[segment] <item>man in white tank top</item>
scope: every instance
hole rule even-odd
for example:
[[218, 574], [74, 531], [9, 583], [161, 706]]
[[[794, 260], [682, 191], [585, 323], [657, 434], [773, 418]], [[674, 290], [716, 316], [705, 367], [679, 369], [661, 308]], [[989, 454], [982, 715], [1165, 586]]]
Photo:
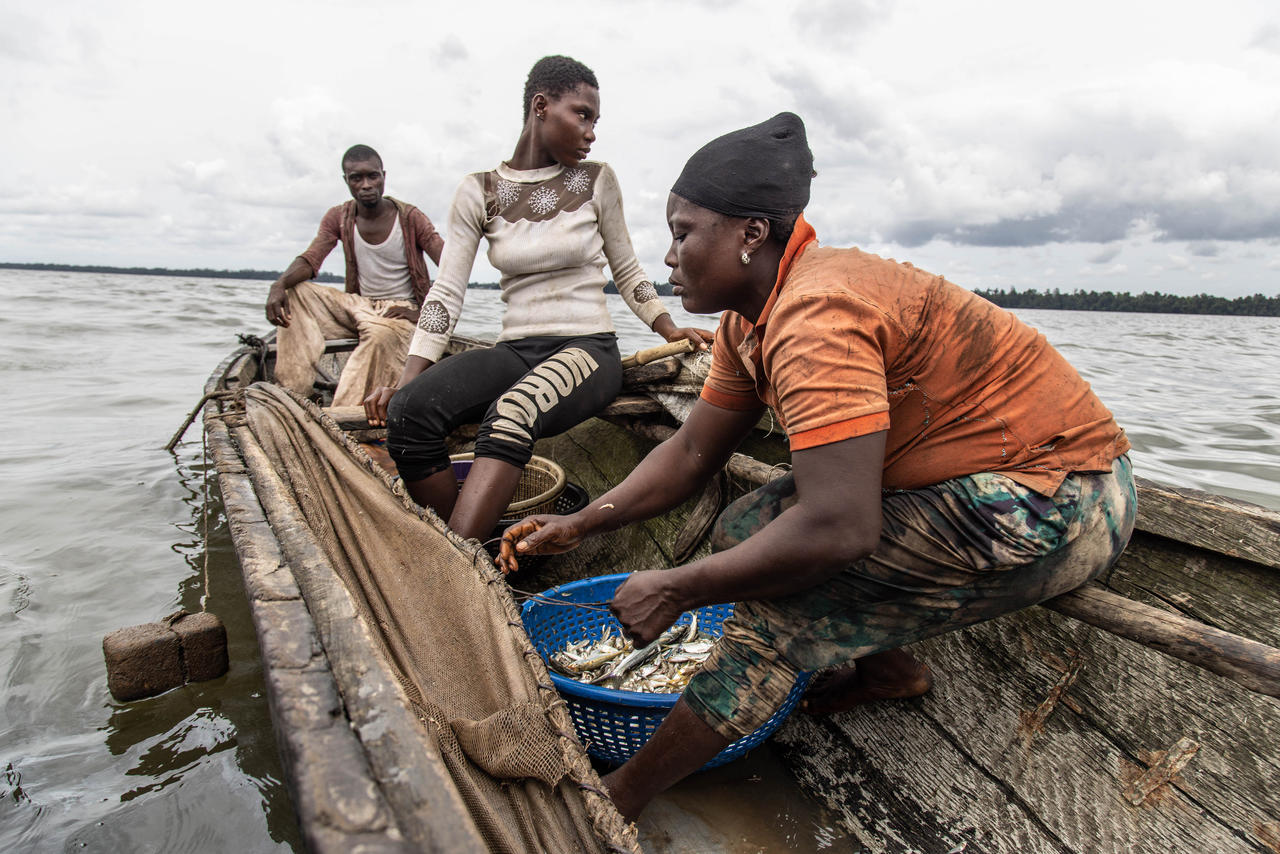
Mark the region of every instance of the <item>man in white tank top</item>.
[[[438, 265], [444, 241], [425, 214], [415, 207], [383, 194], [386, 174], [379, 154], [367, 145], [355, 145], [342, 158], [343, 175], [353, 199], [328, 210], [312, 243], [271, 286], [266, 306], [267, 320], [278, 327], [275, 381], [303, 395], [311, 393], [326, 339], [357, 337], [360, 341], [342, 372], [333, 402], [335, 406], [360, 405], [373, 388], [394, 383], [400, 374], [424, 299], [431, 285], [423, 253]], [[341, 241], [346, 262], [345, 291], [312, 282], [331, 249]]]

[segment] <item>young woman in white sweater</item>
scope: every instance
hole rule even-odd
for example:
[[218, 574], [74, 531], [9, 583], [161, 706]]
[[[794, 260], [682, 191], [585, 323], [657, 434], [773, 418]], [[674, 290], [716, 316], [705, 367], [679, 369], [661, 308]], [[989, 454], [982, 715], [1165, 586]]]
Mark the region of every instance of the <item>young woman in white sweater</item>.
[[[536, 439], [565, 431], [606, 406], [620, 391], [622, 370], [614, 329], [604, 297], [606, 260], [620, 295], [634, 313], [667, 341], [689, 339], [702, 349], [712, 337], [708, 330], [677, 327], [636, 259], [626, 226], [616, 176], [607, 164], [587, 160], [599, 111], [598, 83], [592, 70], [565, 56], [540, 59], [529, 73], [524, 92], [524, 126], [511, 158], [493, 170], [466, 176], [455, 193], [439, 274], [425, 302], [398, 386], [377, 389], [364, 401], [370, 423], [388, 426], [388, 448], [413, 499], [433, 508], [459, 535], [486, 537], [508, 505]], [[481, 237], [488, 242], [488, 258], [501, 274], [501, 297], [506, 306], [497, 346], [440, 359], [459, 314]], [[444, 441], [458, 424], [480, 421], [474, 462], [459, 493]]]

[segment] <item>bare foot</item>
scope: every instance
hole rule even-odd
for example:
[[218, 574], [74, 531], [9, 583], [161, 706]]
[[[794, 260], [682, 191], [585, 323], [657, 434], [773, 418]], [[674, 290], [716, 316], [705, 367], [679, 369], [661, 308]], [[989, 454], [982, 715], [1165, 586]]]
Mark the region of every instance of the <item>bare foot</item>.
[[823, 716], [849, 710], [859, 705], [879, 700], [917, 697], [931, 690], [934, 680], [930, 668], [922, 662], [914, 662], [915, 667], [898, 678], [869, 678], [854, 666], [828, 672], [817, 676], [806, 692], [800, 704], [802, 710], [810, 715]]

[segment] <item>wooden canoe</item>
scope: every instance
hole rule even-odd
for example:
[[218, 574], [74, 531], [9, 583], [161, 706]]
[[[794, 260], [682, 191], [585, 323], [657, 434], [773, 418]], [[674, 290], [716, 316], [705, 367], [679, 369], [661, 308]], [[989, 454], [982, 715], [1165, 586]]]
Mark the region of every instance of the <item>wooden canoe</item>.
[[[1200, 491], [1167, 488], [1140, 480], [1138, 531], [1106, 582], [982, 625], [920, 643], [913, 650], [939, 674], [936, 689], [921, 699], [883, 703], [828, 718], [793, 716], [771, 740], [769, 770], [825, 816], [825, 842], [794, 841], [789, 849], [882, 852], [1280, 852], [1280, 541], [1280, 513]], [[438, 792], [415, 803], [375, 795], [386, 785], [373, 762], [350, 761], [388, 746], [366, 744], [351, 698], [389, 688], [354, 684], [350, 669], [333, 666], [315, 617], [316, 605], [302, 594], [250, 474], [261, 461], [232, 436], [229, 394], [263, 378], [274, 357], [270, 343], [237, 349], [214, 372], [205, 388], [204, 422], [259, 638], [276, 735], [303, 835], [313, 850], [351, 850], [357, 843], [403, 850], [405, 837], [430, 850], [475, 848], [455, 792]], [[575, 578], [672, 564], [705, 547], [701, 536], [724, 502], [786, 470], [786, 445], [766, 418], [713, 486], [668, 515], [589, 542], [579, 549], [528, 568], [512, 584], [539, 591]], [[706, 357], [682, 357], [629, 369], [622, 395], [599, 416], [537, 447], [594, 497], [622, 478], [653, 445], [669, 436], [701, 386]], [[641, 821], [641, 841], [653, 851], [765, 850], [775, 843], [666, 807]], [[343, 430], [361, 441], [377, 437], [357, 410], [329, 411]], [[437, 768], [410, 768], [425, 792], [444, 784]], [[335, 378], [351, 342], [333, 342], [326, 373]], [[341, 761], [316, 761], [319, 741]], [[484, 343], [458, 337], [450, 353]], [[751, 827], [747, 815], [718, 819]]]

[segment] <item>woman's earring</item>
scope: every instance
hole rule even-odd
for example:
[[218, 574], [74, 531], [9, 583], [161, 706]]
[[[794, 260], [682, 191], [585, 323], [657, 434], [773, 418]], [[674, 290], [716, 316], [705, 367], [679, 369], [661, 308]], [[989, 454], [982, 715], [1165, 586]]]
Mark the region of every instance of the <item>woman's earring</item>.
[[750, 263], [750, 255], [745, 251], [743, 251], [740, 257], [742, 265], [746, 265]]

